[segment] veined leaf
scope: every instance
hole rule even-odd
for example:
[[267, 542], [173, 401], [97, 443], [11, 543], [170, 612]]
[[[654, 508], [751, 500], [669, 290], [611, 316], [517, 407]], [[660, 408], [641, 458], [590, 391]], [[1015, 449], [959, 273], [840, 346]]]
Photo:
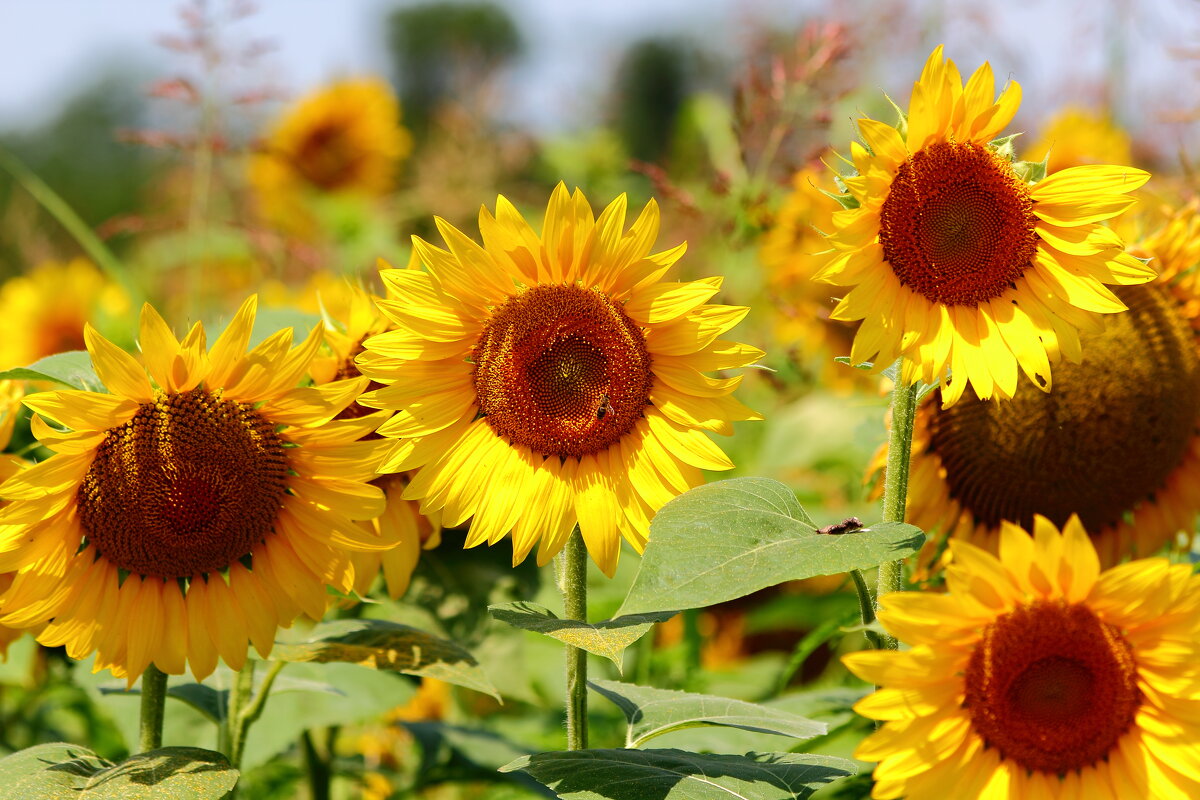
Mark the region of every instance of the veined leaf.
[[135, 755], [118, 764], [105, 761], [86, 748], [66, 743], [49, 743], [21, 750], [0, 760], [0, 800], [60, 800], [65, 797], [81, 800], [155, 800], [168, 797], [174, 800], [216, 800], [225, 796], [237, 783], [239, 774], [220, 753], [191, 747], [169, 747]]
[[725, 726], [804, 739], [824, 734], [827, 730], [825, 724], [769, 707], [728, 698], [647, 687], [607, 680], [588, 681], [591, 688], [613, 702], [621, 709], [629, 723], [626, 747], [638, 748], [654, 737], [680, 729], [705, 725]]
[[823, 785], [858, 771], [852, 762], [828, 756], [784, 753], [750, 753], [744, 756], [693, 753], [674, 749], [654, 750], [613, 749], [552, 752], [522, 757], [501, 768], [503, 772], [519, 770], [529, 774], [567, 800], [803, 800]]
[[737, 478], [700, 486], [666, 503], [651, 522], [651, 534], [632, 586], [619, 612], [623, 615], [703, 607], [742, 596], [785, 581], [870, 568], [884, 562], [904, 558], [918, 551], [925, 538], [918, 528], [902, 523], [877, 523], [840, 535], [820, 534], [790, 488], [780, 482], [763, 478]]
[[610, 659], [620, 671], [622, 667], [621, 657], [625, 649], [640, 638], [656, 623], [665, 621], [675, 615], [674, 611], [624, 616], [592, 624], [580, 621], [559, 618], [549, 610], [539, 604], [523, 601], [488, 606], [492, 616], [515, 627], [541, 633], [586, 651]]
[[93, 369], [90, 356], [86, 351], [68, 351], [47, 356], [27, 366], [0, 371], [0, 380], [13, 380], [57, 383], [75, 389], [95, 391], [104, 391], [103, 385]]
[[469, 651], [455, 643], [409, 626], [378, 620], [344, 620], [317, 625], [313, 630], [312, 636], [303, 642], [277, 645], [271, 659], [300, 662], [347, 662], [378, 669], [430, 677], [492, 695], [500, 699], [495, 689]]

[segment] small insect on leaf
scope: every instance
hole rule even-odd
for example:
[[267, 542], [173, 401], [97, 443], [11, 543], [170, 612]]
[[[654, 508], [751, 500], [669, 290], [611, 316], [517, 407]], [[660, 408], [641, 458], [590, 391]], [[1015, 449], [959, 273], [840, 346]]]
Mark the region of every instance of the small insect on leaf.
[[817, 534], [821, 534], [838, 535], [852, 532], [863, 527], [862, 521], [856, 517], [851, 517], [839, 522], [815, 530]]

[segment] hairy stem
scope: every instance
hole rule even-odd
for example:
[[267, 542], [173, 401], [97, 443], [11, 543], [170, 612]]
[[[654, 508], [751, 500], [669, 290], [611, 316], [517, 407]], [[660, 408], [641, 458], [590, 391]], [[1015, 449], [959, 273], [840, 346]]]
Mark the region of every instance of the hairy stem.
[[164, 721], [167, 684], [167, 675], [151, 663], [143, 673], [141, 683], [140, 727], [139, 746], [141, 753], [162, 748], [162, 734]]
[[[917, 384], [907, 385], [902, 379], [903, 360], [896, 363], [896, 378], [891, 401], [891, 419], [883, 494], [883, 522], [903, 522], [905, 517], [912, 438], [916, 408]], [[897, 560], [879, 565], [876, 602], [886, 594], [902, 588], [901, 562]], [[882, 646], [886, 649], [897, 649], [898, 643], [892, 635], [884, 634]]]
[[[587, 549], [577, 525], [557, 560], [559, 587], [564, 599], [564, 618], [587, 622]], [[586, 651], [566, 644], [566, 711], [568, 750], [585, 750], [588, 745], [587, 714], [587, 672]]]

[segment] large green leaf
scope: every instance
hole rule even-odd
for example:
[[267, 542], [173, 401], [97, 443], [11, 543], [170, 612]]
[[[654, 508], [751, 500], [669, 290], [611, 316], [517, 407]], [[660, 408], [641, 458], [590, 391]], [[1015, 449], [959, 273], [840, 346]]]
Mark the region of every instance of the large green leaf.
[[104, 391], [103, 385], [93, 369], [90, 356], [86, 351], [70, 351], [47, 356], [27, 366], [0, 371], [0, 380], [11, 380], [49, 382], [65, 385], [70, 388], [97, 391]]
[[592, 624], [576, 620], [561, 619], [548, 609], [536, 603], [523, 601], [491, 605], [488, 609], [494, 617], [515, 627], [544, 634], [563, 642], [611, 660], [621, 671], [623, 651], [630, 645], [639, 639], [656, 623], [665, 621], [675, 615], [674, 611], [624, 616]]
[[469, 651], [455, 643], [412, 627], [380, 620], [341, 620], [318, 625], [313, 629], [311, 637], [300, 643], [276, 645], [271, 659], [298, 662], [348, 662], [383, 670], [430, 677], [500, 697]]
[[593, 689], [616, 704], [623, 712], [629, 724], [625, 747], [639, 748], [654, 737], [680, 729], [706, 725], [723, 726], [806, 739], [826, 733], [826, 725], [778, 709], [728, 698], [641, 686], [613, 681], [598, 680], [588, 682]]
[[162, 797], [177, 800], [213, 800], [224, 797], [236, 785], [239, 774], [220, 753], [191, 747], [168, 747], [136, 755], [118, 764], [112, 764], [98, 757], [88, 749], [67, 743], [40, 744], [0, 759], [0, 800], [61, 800], [68, 797], [77, 800], [157, 800]]
[[745, 756], [692, 753], [680, 750], [646, 750], [614, 749], [553, 752], [522, 757], [503, 767], [501, 771], [521, 770], [531, 775], [566, 800], [795, 800], [806, 798], [823, 785], [857, 771], [853, 762], [827, 756], [781, 753], [750, 753]]
[[655, 516], [639, 571], [619, 613], [625, 615], [703, 607], [736, 598], [782, 582], [867, 568], [916, 553], [925, 539], [917, 527], [901, 523], [880, 523], [839, 535], [820, 534], [787, 485], [766, 478], [737, 478], [700, 486], [668, 502]]

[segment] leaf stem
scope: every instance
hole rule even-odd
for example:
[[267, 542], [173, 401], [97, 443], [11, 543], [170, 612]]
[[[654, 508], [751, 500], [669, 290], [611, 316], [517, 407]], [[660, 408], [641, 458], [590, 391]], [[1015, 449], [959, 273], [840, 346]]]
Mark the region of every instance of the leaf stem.
[[[240, 767], [240, 762], [244, 751], [245, 735], [248, 725], [246, 721], [246, 710], [253, 705], [250, 703], [257, 661], [248, 658], [242, 669], [235, 673], [234, 683], [229, 695], [228, 722], [230, 729], [228, 757], [232, 766], [236, 769]], [[264, 688], [269, 688], [264, 681]], [[261, 704], [258, 712], [261, 713]]]
[[[556, 558], [558, 585], [564, 601], [564, 618], [587, 622], [587, 549], [577, 524], [563, 550]], [[582, 750], [588, 748], [587, 709], [587, 670], [586, 651], [566, 644], [566, 702], [567, 750]]]
[[162, 735], [164, 720], [167, 683], [167, 676], [151, 662], [142, 675], [141, 686], [140, 726], [139, 745], [140, 753], [162, 748]]
[[[903, 380], [903, 358], [895, 364], [895, 376], [891, 402], [891, 418], [884, 484], [882, 522], [903, 522], [905, 517], [911, 450], [911, 445], [917, 402], [918, 384], [905, 384]], [[897, 560], [879, 564], [876, 602], [886, 594], [902, 588], [901, 562]], [[898, 644], [895, 638], [889, 634], [882, 636], [884, 649], [897, 649]]]
[[[850, 573], [858, 595], [862, 622], [865, 627], [870, 625], [876, 620], [875, 603], [861, 570], [853, 569]], [[884, 649], [884, 642], [876, 631], [868, 629], [863, 631], [872, 649]]]

